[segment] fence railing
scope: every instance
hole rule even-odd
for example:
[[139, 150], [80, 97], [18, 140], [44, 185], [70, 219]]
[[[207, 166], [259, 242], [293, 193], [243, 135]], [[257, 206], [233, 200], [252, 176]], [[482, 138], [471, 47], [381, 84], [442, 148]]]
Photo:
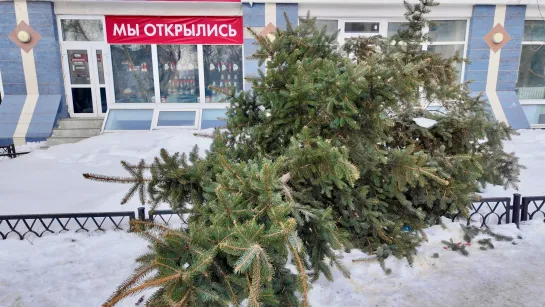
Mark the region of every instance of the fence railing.
[[130, 220], [135, 219], [135, 214], [132, 210], [125, 212], [109, 212], [87, 213], [51, 214], [12, 215], [6, 215], [0, 216], [0, 236], [4, 241], [12, 233], [16, 235], [22, 240], [29, 234], [33, 234], [40, 238], [47, 233], [61, 233], [64, 231], [75, 230], [76, 232], [83, 231], [89, 232], [90, 230], [101, 231], [112, 228], [115, 230], [124, 230], [124, 227], [130, 227]]
[[[476, 223], [480, 228], [489, 226], [494, 224], [511, 223], [511, 198], [505, 197], [501, 197], [499, 198], [482, 198], [473, 202], [472, 201], [470, 213], [466, 220], [467, 225], [474, 224]], [[452, 221], [459, 220], [462, 215], [458, 212], [452, 216]]]
[[[0, 216], [0, 237], [3, 241], [12, 233], [16, 235], [22, 240], [28, 235], [32, 234], [41, 237], [47, 233], [59, 233], [70, 230], [81, 231], [105, 231], [106, 229], [123, 230], [122, 226], [130, 230], [130, 221], [136, 218], [135, 211], [121, 212], [84, 213], [64, 214], [7, 215]], [[472, 224], [481, 227], [489, 227], [495, 224], [503, 224], [514, 223], [519, 227], [521, 221], [543, 218], [545, 223], [545, 196], [523, 197], [519, 194], [514, 194], [512, 199], [508, 197], [490, 198], [484, 198], [474, 201], [471, 205], [471, 211], [465, 221], [468, 225]], [[172, 210], [148, 210], [147, 218], [144, 206], [137, 209], [137, 218], [144, 221], [148, 221], [168, 225], [186, 223], [179, 214]], [[452, 221], [459, 221], [462, 217], [461, 213], [455, 213], [450, 216]]]
[[17, 153], [16, 151], [16, 147], [12, 144], [11, 145], [5, 146], [0, 146], [0, 158], [7, 157], [13, 159], [11, 158], [15, 158], [19, 155], [22, 155], [30, 153], [28, 152], [21, 152]]

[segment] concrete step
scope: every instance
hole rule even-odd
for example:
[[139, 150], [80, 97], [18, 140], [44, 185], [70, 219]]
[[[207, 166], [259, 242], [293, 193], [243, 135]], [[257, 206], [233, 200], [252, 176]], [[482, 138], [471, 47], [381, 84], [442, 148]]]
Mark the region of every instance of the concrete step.
[[48, 147], [58, 145], [64, 144], [75, 143], [80, 141], [86, 139], [86, 137], [52, 137], [47, 139], [47, 145]]
[[63, 129], [83, 129], [87, 128], [100, 129], [102, 128], [102, 124], [104, 119], [92, 118], [69, 118], [58, 121], [58, 128]]
[[99, 128], [78, 128], [74, 129], [74, 128], [70, 129], [66, 128], [67, 129], [61, 128], [55, 128], [52, 133], [52, 137], [79, 137], [83, 138], [96, 136], [100, 134], [101, 129]]

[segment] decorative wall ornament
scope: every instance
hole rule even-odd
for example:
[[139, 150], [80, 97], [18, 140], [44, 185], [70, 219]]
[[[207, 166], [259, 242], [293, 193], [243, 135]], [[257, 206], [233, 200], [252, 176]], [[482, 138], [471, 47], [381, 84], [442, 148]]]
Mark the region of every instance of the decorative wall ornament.
[[510, 35], [508, 33], [502, 25], [498, 23], [484, 38], [484, 39], [487, 44], [494, 52], [495, 53], [507, 44], [511, 39]]

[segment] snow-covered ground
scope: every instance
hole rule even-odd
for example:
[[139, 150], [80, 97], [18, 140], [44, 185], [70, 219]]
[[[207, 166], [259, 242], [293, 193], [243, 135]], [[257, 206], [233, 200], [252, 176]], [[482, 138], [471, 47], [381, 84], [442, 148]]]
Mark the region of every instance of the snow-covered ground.
[[[541, 221], [534, 221], [517, 230], [513, 224], [495, 227], [494, 232], [512, 236], [517, 245], [513, 245], [509, 242], [493, 242], [495, 249], [484, 251], [480, 250], [476, 241], [468, 248], [470, 255], [466, 257], [457, 252], [444, 249], [441, 240], [452, 240], [461, 243], [463, 234], [459, 224], [446, 222], [447, 229], [435, 226], [426, 230], [429, 241], [420, 248], [412, 268], [408, 266], [407, 261], [390, 258], [386, 261], [387, 267], [392, 269], [392, 275], [386, 275], [377, 262], [351, 262], [367, 255], [357, 251], [345, 255], [344, 262], [351, 272], [353, 278], [347, 279], [334, 269], [335, 282], [331, 283], [322, 277], [314, 284], [309, 296], [313, 307], [377, 306], [386, 307], [407, 307], [470, 306], [489, 307], [508, 306], [543, 307], [545, 300], [545, 269], [543, 256], [545, 252], [545, 224]], [[67, 233], [29, 241], [9, 240], [0, 242], [0, 306], [81, 307], [99, 307], [124, 279], [130, 275], [136, 266], [133, 258], [146, 251], [146, 243], [133, 234], [110, 231], [103, 234], [83, 234]], [[119, 306], [134, 306], [142, 294], [123, 300]], [[431, 257], [438, 252], [439, 258]], [[143, 295], [150, 296], [149, 290]], [[524, 239], [517, 239], [518, 234]]]
[[[443, 248], [442, 240], [462, 241], [462, 232], [459, 224], [446, 222], [446, 230], [437, 225], [426, 230], [429, 241], [421, 246], [413, 267], [409, 267], [406, 260], [388, 259], [385, 264], [394, 272], [387, 276], [376, 262], [351, 262], [366, 255], [358, 251], [345, 255], [344, 261], [351, 271], [352, 279], [348, 280], [335, 271], [335, 282], [331, 283], [321, 277], [310, 292], [310, 301], [315, 306], [545, 306], [545, 262], [545, 224], [540, 220], [522, 225], [519, 231], [513, 224], [494, 227], [493, 231], [512, 236], [517, 245], [506, 242], [494, 242], [497, 248], [483, 252], [476, 243], [468, 247], [471, 254], [467, 257]], [[0, 214], [118, 211], [133, 210], [140, 205], [136, 199], [123, 207], [119, 204], [128, 186], [87, 181], [80, 175], [85, 172], [116, 175], [125, 174], [118, 161], [138, 162], [141, 158], [150, 161], [163, 147], [171, 151], [189, 151], [195, 143], [204, 151], [211, 140], [193, 136], [191, 131], [174, 130], [103, 135], [74, 144], [55, 146], [45, 150], [37, 150], [27, 155], [0, 163]], [[135, 268], [134, 257], [146, 251], [146, 243], [132, 234], [115, 231], [104, 233], [67, 233], [19, 241], [14, 237], [0, 242], [0, 306], [81, 307], [95, 307], [100, 305]], [[508, 151], [515, 151], [528, 168], [522, 172], [520, 191], [523, 195], [545, 195], [545, 183], [539, 180], [545, 172], [545, 131], [525, 131], [506, 145]], [[499, 187], [488, 187], [484, 196], [510, 196], [515, 191], [505, 191]], [[134, 306], [138, 296], [123, 302], [120, 306]], [[438, 252], [439, 258], [431, 257]]]
[[24, 214], [86, 212], [121, 211], [133, 210], [140, 206], [137, 197], [123, 207], [119, 204], [129, 185], [92, 182], [83, 178], [82, 173], [94, 173], [121, 176], [127, 175], [119, 162], [123, 160], [136, 164], [141, 158], [151, 162], [154, 157], [158, 155], [161, 147], [173, 152], [189, 152], [196, 143], [203, 153], [211, 143], [210, 139], [192, 136], [195, 131], [183, 130], [161, 131], [108, 134], [84, 140], [79, 143], [53, 146], [45, 150], [36, 150], [26, 155], [0, 163], [0, 214]]

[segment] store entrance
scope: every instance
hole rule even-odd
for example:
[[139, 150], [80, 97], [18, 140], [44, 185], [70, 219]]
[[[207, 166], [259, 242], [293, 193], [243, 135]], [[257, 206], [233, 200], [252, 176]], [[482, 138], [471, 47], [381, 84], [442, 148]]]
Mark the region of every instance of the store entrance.
[[106, 84], [107, 76], [110, 74], [106, 71], [109, 66], [105, 63], [109, 58], [109, 48], [104, 44], [96, 44], [85, 42], [65, 42], [63, 50], [64, 71], [66, 88], [67, 103], [71, 117], [96, 117], [101, 118], [105, 116], [108, 108], [108, 96]]

